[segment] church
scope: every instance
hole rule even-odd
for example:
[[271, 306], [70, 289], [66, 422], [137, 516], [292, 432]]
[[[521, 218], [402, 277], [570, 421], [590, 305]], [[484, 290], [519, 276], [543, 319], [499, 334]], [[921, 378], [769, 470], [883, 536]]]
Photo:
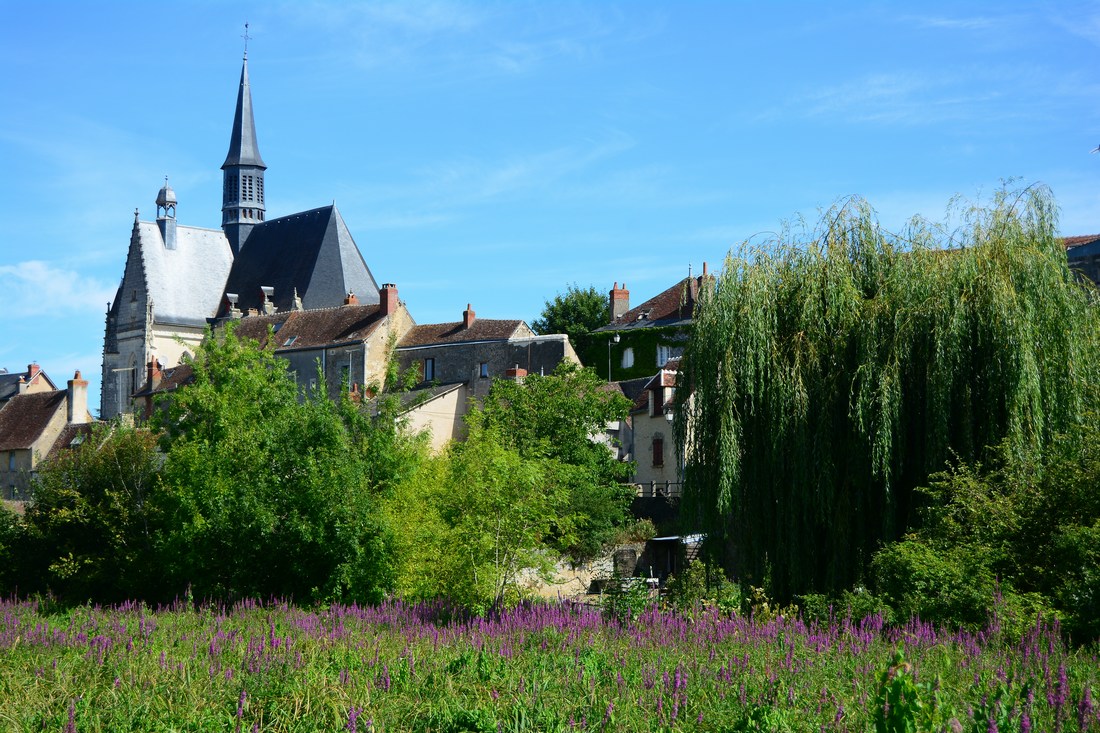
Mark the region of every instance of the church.
[[280, 311], [338, 307], [353, 293], [359, 304], [379, 304], [380, 290], [335, 204], [272, 219], [267, 219], [264, 182], [266, 166], [260, 154], [253, 114], [246, 53], [243, 61], [228, 153], [223, 164], [222, 227], [218, 230], [187, 226], [177, 223], [177, 197], [166, 181], [156, 197], [156, 221], [143, 221], [135, 214], [122, 281], [107, 312], [102, 367], [101, 419], [131, 412], [130, 398], [142, 384], [147, 364], [176, 365], [201, 342], [205, 329], [214, 319], [237, 313], [271, 314]]
[[257, 142], [246, 54], [243, 61], [228, 153], [223, 164], [222, 227], [216, 230], [182, 225], [177, 222], [177, 195], [166, 183], [156, 197], [156, 221], [144, 221], [135, 213], [122, 281], [107, 312], [102, 367], [101, 420], [150, 410], [153, 395], [187, 383], [187, 358], [200, 344], [209, 326], [239, 318], [238, 334], [265, 344], [272, 333], [274, 353], [286, 360], [304, 395], [317, 386], [318, 369], [332, 397], [344, 390], [360, 396], [378, 381], [392, 355], [403, 370], [416, 369], [421, 378], [409, 417], [414, 428], [430, 430], [436, 448], [460, 434], [468, 401], [484, 398], [494, 378], [519, 378], [528, 373], [547, 373], [563, 360], [580, 362], [564, 334], [537, 336], [523, 320], [479, 319], [469, 303], [458, 321], [417, 325], [400, 299], [394, 282], [378, 285], [335, 204], [271, 219], [265, 207], [264, 164]]

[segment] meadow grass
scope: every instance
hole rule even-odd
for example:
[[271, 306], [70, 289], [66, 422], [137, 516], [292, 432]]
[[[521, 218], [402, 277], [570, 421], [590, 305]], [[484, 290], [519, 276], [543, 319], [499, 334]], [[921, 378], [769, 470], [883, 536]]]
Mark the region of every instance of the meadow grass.
[[915, 621], [903, 627], [887, 627], [879, 616], [815, 626], [780, 617], [757, 621], [703, 609], [692, 615], [650, 609], [633, 622], [620, 623], [587, 606], [564, 604], [525, 605], [484, 618], [468, 616], [444, 604], [356, 606], [306, 610], [280, 603], [150, 609], [139, 604], [48, 611], [34, 602], [6, 601], [0, 607], [0, 729], [14, 731], [614, 731], [856, 731], [892, 729], [915, 708], [944, 730], [1100, 731], [1100, 718], [1092, 700], [1100, 674], [1096, 648], [1067, 648], [1056, 626], [1038, 621], [1017, 638], [1008, 638], [995, 621], [981, 633], [939, 630]]

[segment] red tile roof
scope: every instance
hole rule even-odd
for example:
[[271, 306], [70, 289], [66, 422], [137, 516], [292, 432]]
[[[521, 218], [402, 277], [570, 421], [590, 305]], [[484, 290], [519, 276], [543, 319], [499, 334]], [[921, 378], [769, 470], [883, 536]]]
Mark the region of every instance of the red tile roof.
[[1064, 237], [1061, 240], [1064, 246], [1067, 250], [1079, 246], [1100, 240], [1100, 234], [1094, 235], [1087, 235]]
[[656, 296], [629, 310], [610, 324], [610, 329], [650, 325], [667, 325], [692, 319], [704, 277], [710, 284], [714, 282], [712, 274], [685, 278]]
[[523, 320], [476, 319], [468, 329], [460, 322], [421, 325], [413, 327], [398, 343], [398, 348], [479, 341], [504, 340], [526, 336], [528, 330]]
[[59, 409], [64, 411], [67, 397], [67, 390], [57, 390], [44, 392], [20, 394], [12, 397], [0, 411], [0, 450], [12, 450], [29, 449], [39, 438]]

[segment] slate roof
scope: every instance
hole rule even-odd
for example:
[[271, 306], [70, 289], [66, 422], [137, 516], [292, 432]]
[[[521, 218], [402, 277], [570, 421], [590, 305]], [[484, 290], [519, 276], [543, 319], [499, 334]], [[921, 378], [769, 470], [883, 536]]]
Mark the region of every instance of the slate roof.
[[45, 392], [27, 393], [13, 397], [0, 411], [0, 451], [27, 449], [39, 438], [59, 409], [64, 410], [67, 397], [67, 390], [58, 390]]
[[[175, 249], [166, 249], [159, 226], [153, 222], [138, 222], [136, 226], [139, 247], [149, 296], [154, 304], [154, 318], [159, 323], [202, 326], [216, 313], [222, 300], [223, 285], [230, 272], [233, 260], [228, 240], [222, 231], [177, 225]], [[112, 307], [116, 313], [122, 302], [128, 302], [128, 295], [121, 292], [121, 285]]]
[[419, 325], [412, 328], [398, 343], [398, 348], [405, 348], [479, 341], [497, 341], [526, 336], [527, 325], [521, 320], [475, 319], [470, 328], [464, 328], [463, 322], [457, 322]]
[[[0, 405], [18, 394], [19, 384], [20, 379], [28, 377], [30, 373], [29, 371], [10, 373], [5, 370], [0, 370]], [[45, 373], [40, 371], [39, 376], [47, 381], [52, 388], [56, 388], [52, 381], [47, 377]]]
[[277, 350], [313, 348], [346, 342], [357, 342], [367, 339], [384, 320], [379, 304], [365, 305], [351, 305], [308, 311], [294, 311], [269, 315], [246, 316], [237, 323], [234, 333], [241, 337], [257, 340], [262, 345], [266, 344], [269, 326], [275, 329], [275, 346]]
[[[273, 301], [279, 310], [292, 310], [295, 290], [307, 311], [341, 305], [349, 292], [354, 293], [362, 304], [379, 303], [379, 287], [334, 204], [262, 222], [254, 227], [233, 264], [221, 292], [238, 294], [238, 308], [246, 313], [250, 309], [262, 310], [262, 287], [274, 287]], [[219, 315], [224, 315], [227, 307], [224, 303]]]
[[665, 326], [690, 323], [693, 317], [695, 305], [698, 300], [701, 284], [704, 278], [713, 283], [712, 276], [704, 275], [697, 277], [689, 277], [685, 278], [656, 296], [629, 310], [610, 324], [596, 330], [601, 331], [618, 330], [643, 327]]
[[650, 377], [643, 377], [634, 379], [611, 382], [608, 388], [619, 392], [633, 403], [642, 395], [646, 386], [652, 378]]
[[222, 168], [233, 166], [255, 166], [266, 169], [259, 152], [253, 113], [247, 62], [247, 56], [243, 62], [229, 150]]

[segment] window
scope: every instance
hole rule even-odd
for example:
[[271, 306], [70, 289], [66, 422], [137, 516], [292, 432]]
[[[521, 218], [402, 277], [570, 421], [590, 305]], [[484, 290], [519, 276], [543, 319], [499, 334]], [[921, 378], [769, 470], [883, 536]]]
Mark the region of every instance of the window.
[[657, 351], [656, 366], [660, 368], [664, 366], [668, 361], [670, 357], [670, 348], [665, 345], [657, 345]]
[[9, 451], [8, 471], [13, 472], [16, 470], [16, 455], [15, 451]]
[[663, 448], [663, 437], [654, 437], [652, 440], [652, 463], [653, 467], [663, 467], [664, 463]]
[[488, 362], [481, 362], [480, 365], [479, 374], [480, 378], [487, 378], [489, 375]]
[[423, 375], [424, 381], [431, 381], [435, 379], [434, 364], [434, 358], [424, 358], [424, 364]]
[[633, 367], [634, 363], [634, 352], [632, 347], [626, 347], [623, 351], [622, 355], [621, 366], [625, 369]]

